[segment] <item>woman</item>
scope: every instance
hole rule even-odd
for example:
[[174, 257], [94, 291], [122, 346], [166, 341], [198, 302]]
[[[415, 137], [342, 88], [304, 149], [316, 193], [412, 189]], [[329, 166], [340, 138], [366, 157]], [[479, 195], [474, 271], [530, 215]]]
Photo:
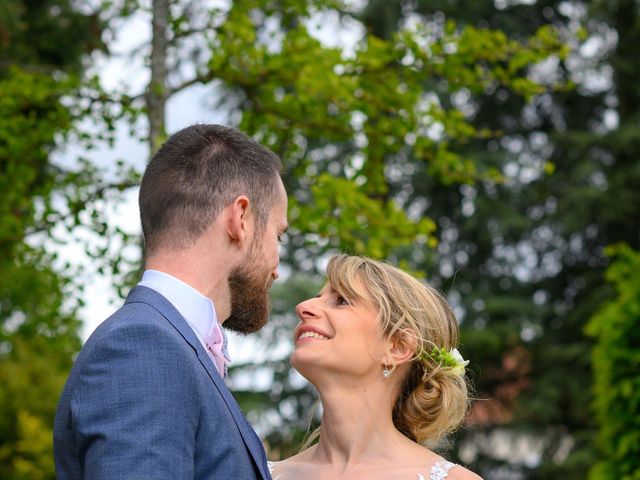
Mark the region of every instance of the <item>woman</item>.
[[421, 445], [426, 442], [433, 444], [444, 435], [456, 429], [464, 419], [468, 403], [467, 389], [464, 374], [465, 362], [455, 349], [458, 331], [456, 318], [444, 298], [435, 290], [422, 284], [407, 274], [387, 264], [360, 257], [338, 255], [330, 260], [327, 271], [328, 282], [319, 295], [299, 304], [296, 309], [300, 322], [294, 331], [295, 349], [291, 359], [292, 365], [318, 389], [323, 408], [319, 442], [291, 458], [270, 464], [273, 480], [352, 479], [381, 480], [426, 480], [430, 479], [471, 480], [481, 478], [469, 471], [448, 461]]

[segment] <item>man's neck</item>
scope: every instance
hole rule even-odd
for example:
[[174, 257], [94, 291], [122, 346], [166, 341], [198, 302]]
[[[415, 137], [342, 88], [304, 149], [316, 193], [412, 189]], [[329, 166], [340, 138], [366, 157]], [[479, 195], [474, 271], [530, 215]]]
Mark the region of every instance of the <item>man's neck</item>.
[[230, 296], [228, 284], [228, 273], [222, 261], [216, 261], [215, 257], [205, 262], [197, 259], [197, 255], [184, 251], [168, 252], [152, 256], [145, 261], [145, 270], [156, 270], [172, 276], [185, 283], [213, 301], [218, 315], [218, 320], [221, 324], [230, 314]]

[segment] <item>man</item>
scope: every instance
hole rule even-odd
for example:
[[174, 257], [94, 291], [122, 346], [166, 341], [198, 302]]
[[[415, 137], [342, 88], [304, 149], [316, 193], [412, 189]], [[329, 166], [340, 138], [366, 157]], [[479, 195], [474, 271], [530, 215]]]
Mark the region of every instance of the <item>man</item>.
[[145, 243], [145, 272], [141, 282], [130, 293], [123, 307], [98, 327], [79, 354], [58, 405], [54, 429], [55, 459], [58, 479], [235, 479], [270, 479], [263, 447], [222, 380], [228, 363], [221, 326], [243, 333], [255, 332], [267, 322], [269, 309], [268, 290], [278, 275], [278, 240], [287, 228], [287, 197], [279, 174], [280, 162], [276, 155], [235, 130], [215, 125], [194, 125], [174, 134], [161, 148], [146, 168], [139, 195], [140, 214]]

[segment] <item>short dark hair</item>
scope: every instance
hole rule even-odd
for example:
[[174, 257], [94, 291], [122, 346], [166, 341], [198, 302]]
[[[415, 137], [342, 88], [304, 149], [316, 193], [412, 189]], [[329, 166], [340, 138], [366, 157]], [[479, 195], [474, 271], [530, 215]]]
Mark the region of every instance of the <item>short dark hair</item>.
[[146, 252], [149, 253], [161, 245], [168, 245], [173, 248], [181, 248], [198, 238], [226, 206], [230, 205], [238, 195], [246, 195], [252, 203], [259, 230], [265, 226], [277, 192], [281, 162], [276, 154], [235, 129], [214, 124], [197, 124], [180, 130], [167, 140], [149, 162], [142, 179], [139, 195], [140, 214]]

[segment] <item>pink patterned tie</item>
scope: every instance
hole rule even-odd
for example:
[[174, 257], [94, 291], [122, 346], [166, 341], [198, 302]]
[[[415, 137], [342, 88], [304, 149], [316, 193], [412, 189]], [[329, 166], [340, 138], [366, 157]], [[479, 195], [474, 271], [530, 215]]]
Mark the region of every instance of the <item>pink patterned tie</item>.
[[226, 343], [227, 343], [226, 336], [218, 323], [214, 322], [208, 336], [205, 340], [207, 349], [212, 356], [216, 365], [218, 371], [223, 379], [227, 374], [227, 367], [230, 362], [227, 352]]

